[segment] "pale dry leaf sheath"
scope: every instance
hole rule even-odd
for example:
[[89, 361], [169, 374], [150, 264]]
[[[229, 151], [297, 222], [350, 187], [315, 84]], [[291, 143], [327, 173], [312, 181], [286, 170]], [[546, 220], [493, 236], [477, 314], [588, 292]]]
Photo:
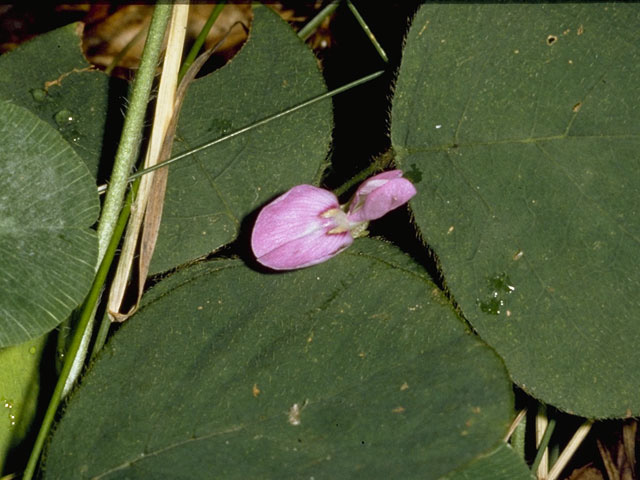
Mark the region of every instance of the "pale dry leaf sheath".
[[[158, 163], [164, 142], [165, 136], [174, 113], [175, 98], [188, 16], [188, 4], [178, 4], [173, 6], [173, 12], [169, 30], [168, 41], [164, 59], [150, 141], [145, 159], [144, 167], [148, 167]], [[155, 215], [162, 213], [162, 207], [157, 206], [158, 202], [162, 203], [164, 199], [164, 188], [159, 192], [160, 196], [152, 193], [153, 178], [158, 172], [153, 172], [143, 177], [141, 181], [137, 196], [132, 207], [126, 235], [118, 267], [110, 293], [108, 311], [112, 321], [123, 321], [135, 311], [136, 306], [128, 312], [123, 314], [120, 310], [133, 265], [133, 260], [148, 202], [157, 204], [152, 210]], [[146, 249], [146, 254], [149, 259], [140, 259], [148, 264], [153, 249]], [[166, 183], [166, 169], [161, 169], [165, 178], [163, 183]], [[158, 221], [156, 228], [160, 226]]]

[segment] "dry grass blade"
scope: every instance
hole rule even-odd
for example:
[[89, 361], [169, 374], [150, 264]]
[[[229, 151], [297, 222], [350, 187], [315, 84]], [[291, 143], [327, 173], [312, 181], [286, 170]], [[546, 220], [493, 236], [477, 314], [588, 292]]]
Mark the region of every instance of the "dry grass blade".
[[638, 423], [636, 419], [630, 419], [623, 424], [622, 431], [622, 435], [625, 454], [629, 467], [631, 478], [636, 478], [636, 440]]
[[610, 480], [621, 480], [617, 466], [611, 454], [604, 444], [597, 438], [597, 446], [604, 466], [609, 479]]
[[[143, 292], [144, 285], [157, 240], [161, 220], [168, 175], [168, 168], [162, 168], [150, 173], [152, 180], [152, 194], [147, 205], [144, 220], [140, 250], [137, 305]], [[194, 79], [198, 72], [209, 58], [226, 39], [236, 25], [243, 25], [240, 21], [233, 24], [228, 33], [214, 46], [198, 57], [187, 71], [179, 85], [175, 95], [174, 113], [167, 127], [163, 144], [156, 163], [162, 163], [170, 157], [181, 107], [189, 85]]]
[[[173, 6], [173, 13], [169, 29], [169, 36], [163, 66], [150, 141], [145, 160], [145, 167], [151, 166], [158, 163], [167, 131], [174, 115], [175, 96], [188, 16], [188, 4]], [[163, 202], [164, 191], [160, 192], [161, 197], [156, 194], [152, 194], [153, 180], [154, 174], [144, 176], [141, 182], [137, 197], [134, 202], [120, 259], [112, 287], [107, 308], [112, 321], [124, 321], [135, 312], [136, 306], [125, 313], [120, 312], [132, 269], [134, 256], [138, 242], [143, 219], [150, 199], [152, 203]], [[153, 211], [158, 210], [157, 204]], [[159, 207], [160, 213], [163, 207]]]
[[556, 480], [560, 474], [590, 431], [593, 424], [593, 420], [587, 420], [578, 428], [550, 470], [548, 476], [548, 480]]
[[[535, 425], [536, 447], [540, 448], [540, 445], [548, 425], [546, 406], [540, 404], [538, 410], [535, 421]], [[549, 466], [548, 461], [548, 449], [545, 448], [544, 453], [536, 471], [537, 478], [540, 480], [546, 480], [548, 475], [548, 470]]]
[[636, 479], [635, 470], [636, 458], [635, 449], [637, 429], [637, 421], [634, 419], [629, 419], [615, 428], [615, 433], [606, 439], [602, 436], [597, 439], [597, 445], [608, 479], [609, 480], [632, 480]]
[[520, 410], [517, 415], [513, 422], [512, 422], [504, 439], [503, 440], [504, 442], [508, 442], [518, 426], [522, 421], [525, 417], [527, 413], [527, 409], [525, 408], [521, 410]]
[[[161, 222], [168, 173], [168, 169], [161, 168], [142, 177], [139, 193], [135, 204], [132, 208], [132, 214], [127, 235], [121, 256], [126, 258], [126, 262], [119, 265], [114, 284], [118, 286], [117, 296], [111, 296], [108, 308], [112, 321], [123, 322], [134, 313], [142, 295], [146, 278], [155, 247]], [[188, 87], [204, 64], [220, 45], [224, 43], [235, 26], [240, 25], [245, 26], [240, 22], [236, 22], [222, 39], [213, 47], [198, 57], [187, 71], [179, 86], [173, 93], [173, 106], [165, 128], [163, 134], [162, 144], [154, 157], [154, 161], [145, 161], [145, 168], [164, 162], [169, 158], [171, 153], [180, 110]], [[140, 255], [138, 265], [138, 279], [135, 305], [123, 314], [120, 310], [128, 281], [131, 275], [133, 258], [140, 238]], [[161, 101], [162, 90], [162, 80], [157, 102]], [[154, 140], [153, 131], [149, 151]], [[122, 266], [122, 276], [118, 277]], [[129, 229], [136, 233], [130, 234]]]

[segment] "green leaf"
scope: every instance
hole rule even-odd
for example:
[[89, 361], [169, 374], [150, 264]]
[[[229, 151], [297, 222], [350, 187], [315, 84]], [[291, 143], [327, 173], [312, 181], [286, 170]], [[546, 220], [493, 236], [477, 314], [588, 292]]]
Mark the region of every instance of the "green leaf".
[[517, 455], [509, 445], [503, 443], [493, 451], [487, 455], [474, 460], [466, 467], [454, 473], [443, 478], [443, 480], [534, 480], [534, 477], [522, 458]]
[[99, 209], [95, 183], [85, 165], [58, 132], [24, 108], [5, 102], [0, 103], [0, 347], [16, 344], [39, 336], [57, 326], [84, 299], [93, 278], [97, 252], [97, 239], [94, 231], [88, 228], [96, 221]]
[[239, 260], [219, 260], [184, 269], [158, 284], [147, 296], [140, 311], [115, 334], [70, 401], [46, 455], [45, 478], [384, 478], [437, 478], [489, 452], [501, 442], [512, 416], [512, 385], [498, 356], [475, 336], [469, 334], [444, 297], [417, 266], [391, 246], [364, 238], [348, 251], [320, 266], [284, 274], [264, 274], [251, 270]]
[[[329, 145], [332, 126], [330, 101], [321, 102], [200, 152], [171, 167], [160, 234], [151, 267], [152, 273], [162, 271], [206, 254], [235, 239], [246, 215], [276, 195], [296, 184], [314, 182], [322, 170]], [[195, 82], [190, 86], [181, 112], [173, 154], [178, 154], [209, 142], [324, 93], [326, 89], [314, 55], [285, 22], [267, 8], [256, 7], [250, 37], [238, 55], [225, 67]]]
[[127, 83], [92, 69], [83, 55], [81, 47], [82, 25], [75, 23], [38, 36], [10, 52], [0, 56], [0, 98], [24, 107], [58, 130], [88, 166], [94, 177], [98, 174], [99, 161], [104, 157], [105, 171], [109, 169], [119, 138], [123, 116], [121, 111], [122, 99], [126, 94]]
[[588, 417], [618, 417], [640, 414], [640, 348], [640, 323], [637, 318], [640, 271], [634, 264], [640, 253], [640, 216], [635, 214], [640, 198], [639, 126], [640, 122], [640, 11], [634, 5], [608, 4], [463, 5], [424, 5], [416, 16], [408, 36], [392, 110], [392, 140], [399, 166], [415, 178], [422, 178], [411, 206], [423, 237], [438, 256], [446, 284], [474, 329], [502, 355], [514, 380], [528, 393], [561, 409]]
[[494, 450], [485, 456], [475, 459], [467, 466], [449, 475], [442, 478], [445, 480], [534, 480], [534, 476], [521, 457], [518, 456], [508, 444], [502, 443]]
[[13, 450], [26, 439], [36, 412], [38, 395], [40, 391], [40, 363], [48, 336], [43, 336], [24, 343], [5, 348], [0, 350], [0, 404], [0, 473], [19, 466], [21, 461], [26, 460]]

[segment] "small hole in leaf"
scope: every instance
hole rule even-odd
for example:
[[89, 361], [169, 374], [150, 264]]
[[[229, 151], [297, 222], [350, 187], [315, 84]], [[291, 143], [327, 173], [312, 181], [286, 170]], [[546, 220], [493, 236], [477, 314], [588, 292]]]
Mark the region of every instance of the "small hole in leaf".
[[557, 40], [557, 36], [553, 35], [549, 35], [547, 38], [547, 44], [550, 46], [554, 44]]

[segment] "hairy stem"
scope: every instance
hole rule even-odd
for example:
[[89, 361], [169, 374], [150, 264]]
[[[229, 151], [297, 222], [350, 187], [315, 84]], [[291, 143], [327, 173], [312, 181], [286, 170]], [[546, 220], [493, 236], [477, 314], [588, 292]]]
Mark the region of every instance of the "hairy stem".
[[117, 223], [127, 186], [129, 173], [137, 156], [148, 100], [163, 42], [165, 29], [172, 11], [172, 5], [159, 3], [155, 8], [143, 54], [140, 67], [134, 81], [130, 107], [127, 114], [111, 178], [111, 184], [108, 190], [98, 228], [99, 251], [97, 264], [99, 268], [90, 291], [82, 307], [80, 319], [67, 353], [65, 361], [26, 466], [23, 479], [32, 480], [46, 439], [63, 396], [64, 388], [84, 339], [90, 334], [89, 326], [109, 268], [103, 260]]
[[155, 8], [144, 49], [140, 65], [134, 81], [131, 98], [114, 164], [106, 197], [97, 231], [99, 243], [98, 265], [101, 262], [114, 230], [123, 202], [130, 172], [137, 157], [149, 98], [161, 51], [166, 27], [171, 13], [172, 5], [160, 2]]

